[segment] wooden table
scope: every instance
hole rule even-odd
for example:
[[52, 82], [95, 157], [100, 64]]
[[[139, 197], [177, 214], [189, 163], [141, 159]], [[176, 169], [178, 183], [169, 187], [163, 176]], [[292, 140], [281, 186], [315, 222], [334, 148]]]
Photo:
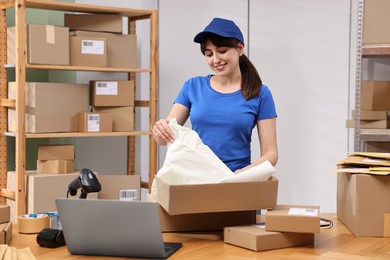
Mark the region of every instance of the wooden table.
[[[323, 217], [330, 219], [334, 222], [334, 226], [330, 229], [322, 229], [320, 234], [315, 235], [315, 246], [297, 247], [287, 248], [260, 252], [256, 252], [224, 243], [223, 240], [222, 232], [167, 233], [164, 233], [164, 240], [168, 242], [183, 242], [183, 247], [168, 259], [277, 259], [372, 259], [390, 259], [390, 238], [372, 237], [356, 237], [336, 218], [335, 214], [324, 214]], [[72, 255], [68, 253], [66, 245], [55, 249], [40, 247], [36, 242], [36, 235], [19, 234], [14, 227], [11, 243], [8, 245], [18, 248], [29, 247], [38, 260], [51, 259], [100, 259], [104, 260], [109, 259], [113, 260], [128, 259], [119, 257], [104, 257]]]

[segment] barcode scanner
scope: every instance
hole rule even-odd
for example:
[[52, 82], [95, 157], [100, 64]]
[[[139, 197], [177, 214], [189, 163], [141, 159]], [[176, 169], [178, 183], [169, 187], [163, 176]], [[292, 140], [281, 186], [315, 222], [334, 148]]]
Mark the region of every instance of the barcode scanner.
[[77, 194], [77, 190], [81, 187], [81, 193], [79, 198], [84, 199], [86, 198], [88, 193], [95, 192], [99, 192], [101, 189], [101, 185], [96, 176], [92, 171], [86, 168], [85, 168], [80, 171], [80, 176], [78, 177], [69, 184], [67, 198], [69, 193], [71, 196], [75, 196]]

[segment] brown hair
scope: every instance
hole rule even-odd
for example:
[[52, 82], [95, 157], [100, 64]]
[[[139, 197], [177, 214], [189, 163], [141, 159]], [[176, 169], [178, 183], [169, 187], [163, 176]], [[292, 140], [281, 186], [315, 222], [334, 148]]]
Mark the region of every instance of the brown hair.
[[[241, 89], [242, 94], [246, 100], [253, 98], [259, 95], [259, 93], [262, 83], [261, 79], [256, 68], [245, 54], [239, 57], [239, 65], [242, 76]], [[218, 47], [229, 47], [236, 48], [241, 42], [234, 38], [227, 38], [218, 36], [213, 34], [209, 34], [200, 44], [201, 51], [204, 56], [204, 52], [205, 54], [207, 40], [210, 40], [211, 43]]]

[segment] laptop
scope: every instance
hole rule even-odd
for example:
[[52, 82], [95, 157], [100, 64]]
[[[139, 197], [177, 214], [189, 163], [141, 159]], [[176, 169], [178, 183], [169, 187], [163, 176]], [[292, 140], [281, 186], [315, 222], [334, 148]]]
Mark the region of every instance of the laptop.
[[127, 257], [150, 258], [158, 258], [163, 259], [167, 258], [179, 249], [183, 243], [168, 243], [163, 241], [158, 211], [158, 207], [157, 202], [123, 201], [119, 200], [93, 199], [56, 198], [56, 204], [65, 240], [68, 250], [71, 254], [80, 255], [116, 256]]

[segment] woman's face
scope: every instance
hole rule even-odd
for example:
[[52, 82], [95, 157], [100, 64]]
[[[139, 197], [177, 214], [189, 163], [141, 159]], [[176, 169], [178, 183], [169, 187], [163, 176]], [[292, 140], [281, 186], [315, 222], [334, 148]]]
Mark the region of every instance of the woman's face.
[[239, 72], [239, 57], [243, 54], [244, 48], [241, 43], [237, 48], [227, 47], [218, 47], [213, 44], [209, 41], [208, 41], [205, 48], [204, 55], [208, 64], [212, 71], [214, 71], [216, 75], [225, 76], [230, 75], [238, 70]]

